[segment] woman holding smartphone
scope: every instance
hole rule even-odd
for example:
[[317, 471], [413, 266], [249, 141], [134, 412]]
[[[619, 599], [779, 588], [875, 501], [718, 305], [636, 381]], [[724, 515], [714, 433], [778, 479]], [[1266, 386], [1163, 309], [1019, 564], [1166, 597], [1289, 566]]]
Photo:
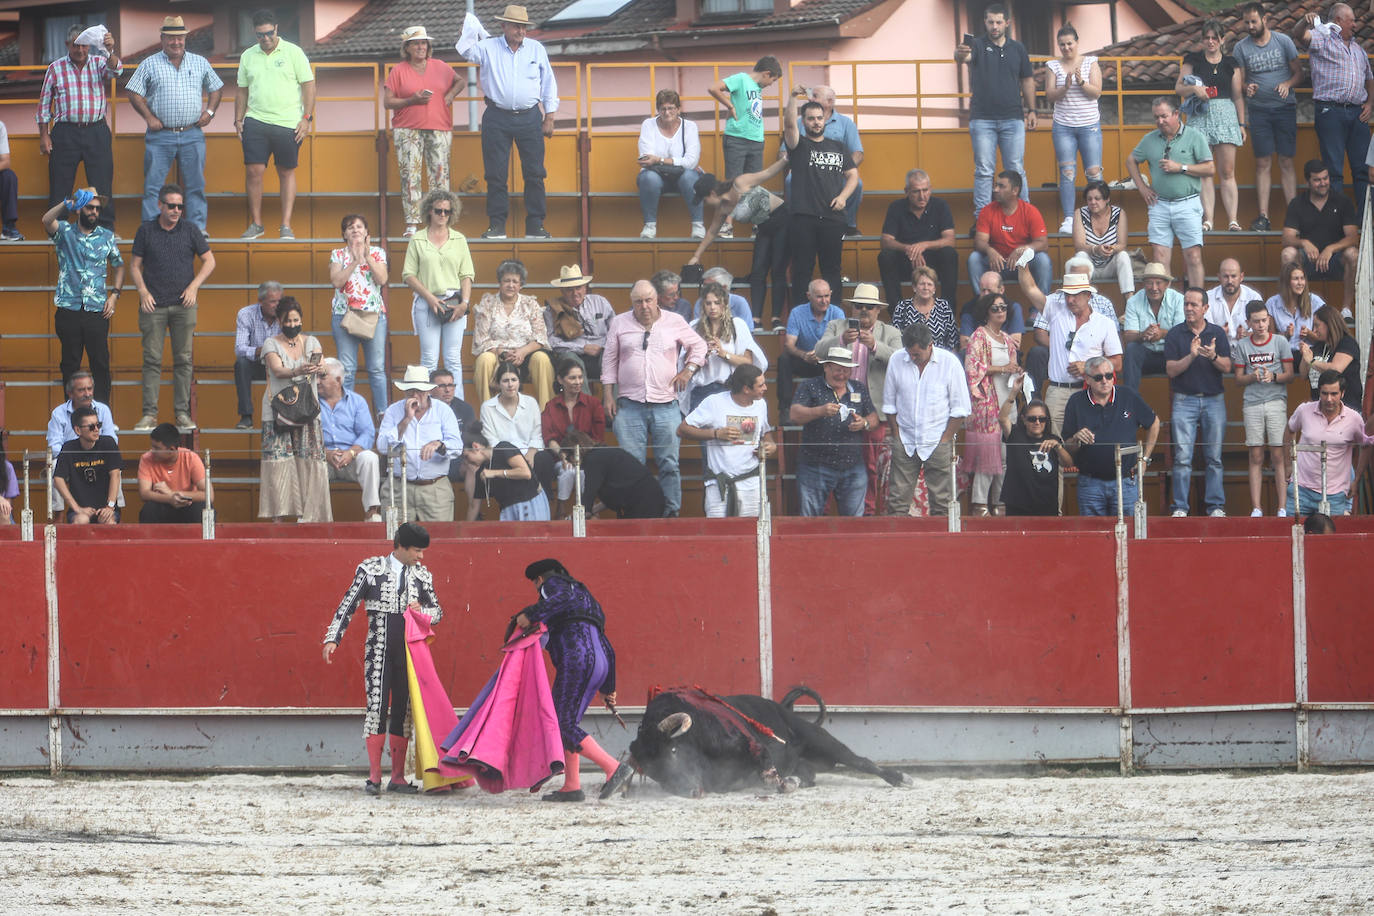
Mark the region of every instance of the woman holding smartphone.
[[263, 418], [260, 475], [259, 517], [282, 521], [295, 516], [302, 522], [332, 522], [327, 465], [319, 416], [300, 426], [278, 423], [272, 406], [273, 398], [282, 390], [298, 382], [308, 382], [317, 399], [317, 378], [323, 371], [321, 366], [322, 348], [317, 338], [303, 333], [301, 306], [294, 297], [285, 296], [276, 308], [281, 331], [265, 341], [262, 348], [262, 360], [266, 369], [267, 385], [262, 404]]

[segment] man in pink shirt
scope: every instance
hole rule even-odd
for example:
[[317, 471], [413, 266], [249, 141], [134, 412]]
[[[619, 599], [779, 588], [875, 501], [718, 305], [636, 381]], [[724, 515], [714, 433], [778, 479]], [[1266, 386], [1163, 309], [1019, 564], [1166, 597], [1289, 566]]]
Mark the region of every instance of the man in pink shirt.
[[[601, 378], [605, 411], [621, 447], [643, 463], [646, 459], [647, 447], [652, 443], [668, 517], [678, 516], [681, 504], [678, 427], [681, 417], [677, 396], [706, 361], [706, 343], [677, 313], [660, 311], [654, 286], [647, 280], [639, 280], [631, 290], [631, 311], [616, 315], [609, 323], [603, 354]], [[683, 368], [678, 369], [680, 355]]]
[[[1365, 440], [1364, 423], [1359, 411], [1342, 403], [1346, 381], [1337, 370], [1325, 370], [1318, 378], [1318, 399], [1301, 404], [1291, 416], [1285, 436], [1284, 449], [1289, 449], [1296, 437], [1304, 444], [1326, 443], [1326, 484], [1323, 492], [1321, 452], [1300, 451], [1296, 461], [1297, 503], [1295, 507], [1291, 490], [1288, 499], [1287, 511], [1290, 516], [1307, 516], [1317, 512], [1332, 516], [1349, 514], [1355, 488], [1368, 460], [1368, 450], [1360, 448]], [[1358, 449], [1358, 473], [1352, 474], [1352, 462]]]

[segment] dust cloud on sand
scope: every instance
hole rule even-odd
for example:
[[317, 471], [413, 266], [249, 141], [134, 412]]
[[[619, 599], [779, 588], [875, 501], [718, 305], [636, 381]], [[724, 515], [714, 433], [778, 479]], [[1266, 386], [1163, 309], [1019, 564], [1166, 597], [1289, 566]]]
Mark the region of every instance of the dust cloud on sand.
[[0, 781], [0, 878], [6, 912], [309, 913], [323, 912], [824, 914], [890, 912], [1091, 913], [1095, 912], [1350, 913], [1374, 910], [1374, 774], [1205, 774], [1127, 777], [1093, 775], [1025, 778], [916, 778], [913, 788], [894, 789], [869, 776], [821, 775], [818, 787], [784, 796], [742, 793], [694, 801], [667, 796], [651, 785], [604, 803], [550, 805], [529, 795], [367, 798], [359, 776], [221, 776], [193, 778], [8, 777]]

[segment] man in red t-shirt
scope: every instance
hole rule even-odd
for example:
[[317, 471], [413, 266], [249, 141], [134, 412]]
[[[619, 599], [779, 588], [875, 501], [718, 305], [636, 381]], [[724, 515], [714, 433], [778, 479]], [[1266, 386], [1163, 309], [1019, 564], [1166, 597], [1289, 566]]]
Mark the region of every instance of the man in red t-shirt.
[[1018, 262], [1025, 258], [1037, 286], [1047, 295], [1050, 289], [1052, 268], [1047, 251], [1047, 230], [1041, 213], [1031, 204], [1019, 199], [1022, 181], [1019, 173], [1010, 170], [998, 173], [994, 184], [992, 201], [980, 211], [975, 225], [974, 249], [968, 256], [969, 279], [976, 296], [980, 277], [989, 270], [1000, 272], [1005, 280], [1016, 280]]
[[140, 499], [143, 503], [139, 516], [139, 523], [198, 523], [211, 493], [203, 462], [195, 452], [179, 447], [180, 430], [172, 423], [161, 423], [150, 432], [151, 449], [140, 457], [137, 475]]

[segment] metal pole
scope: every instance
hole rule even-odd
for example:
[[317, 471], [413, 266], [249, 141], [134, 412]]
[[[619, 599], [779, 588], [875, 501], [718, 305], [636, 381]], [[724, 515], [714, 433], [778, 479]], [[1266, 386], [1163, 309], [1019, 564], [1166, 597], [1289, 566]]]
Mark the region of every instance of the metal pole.
[[211, 451], [207, 448], [204, 455], [205, 473], [205, 478], [207, 482], [207, 498], [205, 507], [202, 513], [202, 536], [204, 540], [215, 540], [215, 511], [213, 507], [213, 489], [211, 473]]
[[574, 448], [574, 503], [572, 511], [572, 520], [573, 536], [577, 538], [586, 538], [586, 510], [583, 504], [581, 460], [581, 446], [577, 444]]
[[387, 538], [393, 539], [399, 526], [398, 515], [395, 499], [395, 470], [393, 466], [396, 456], [396, 447], [394, 443], [388, 455], [387, 475], [388, 503], [384, 515]]
[[1321, 513], [1329, 517], [1331, 515], [1328, 494], [1328, 481], [1327, 476], [1328, 472], [1326, 443], [1324, 440], [1321, 444], [1320, 460], [1321, 462], [1321, 500], [1319, 505], [1319, 509]]
[[60, 650], [58, 600], [58, 592], [56, 582], [56, 525], [48, 524], [45, 528], [45, 591], [48, 617], [47, 650], [49, 746], [50, 775], [57, 776], [61, 774], [63, 767], [62, 734], [62, 719], [58, 712], [60, 708]]
[[50, 524], [55, 520], [53, 503], [54, 495], [54, 487], [53, 483], [54, 469], [54, 458], [49, 450], [46, 460], [46, 481], [48, 512], [48, 520]]
[[408, 448], [402, 444], [401, 461], [401, 517], [402, 521], [408, 521]]
[[764, 444], [761, 439], [759, 446], [759, 512], [756, 522], [756, 553], [759, 624], [760, 694], [765, 697], [771, 697], [773, 693], [773, 638], [771, 612], [771, 511], [766, 496], [766, 463], [764, 453]]
[[948, 532], [953, 533], [958, 533], [962, 531], [961, 520], [961, 510], [958, 497], [957, 478], [957, 469], [958, 461], [956, 445], [957, 441], [957, 433], [950, 441], [950, 479], [951, 495], [948, 507]]
[[34, 519], [30, 501], [30, 475], [29, 452], [26, 448], [23, 454], [23, 485], [24, 507], [21, 513], [21, 539], [25, 541], [34, 541]]
[[1323, 441], [1318, 443], [1296, 443], [1293, 448], [1291, 484], [1295, 511], [1294, 515], [1295, 519], [1301, 515], [1297, 479], [1297, 458], [1299, 452], [1315, 452], [1320, 454], [1321, 499], [1318, 506], [1318, 512], [1330, 516], [1330, 506], [1327, 494], [1327, 443]]
[[1129, 545], [1125, 535], [1125, 525], [1119, 523], [1115, 530], [1117, 589], [1118, 688], [1120, 709], [1119, 724], [1119, 748], [1120, 770], [1123, 775], [1131, 775], [1134, 769], [1133, 748], [1133, 739], [1129, 605]]
[[1303, 531], [1296, 525], [1290, 530], [1292, 547], [1292, 566], [1295, 698], [1297, 708], [1295, 730], [1298, 771], [1305, 771], [1310, 765], [1310, 739], [1308, 713], [1305, 705], [1309, 699], [1307, 653], [1305, 563], [1305, 544]]

